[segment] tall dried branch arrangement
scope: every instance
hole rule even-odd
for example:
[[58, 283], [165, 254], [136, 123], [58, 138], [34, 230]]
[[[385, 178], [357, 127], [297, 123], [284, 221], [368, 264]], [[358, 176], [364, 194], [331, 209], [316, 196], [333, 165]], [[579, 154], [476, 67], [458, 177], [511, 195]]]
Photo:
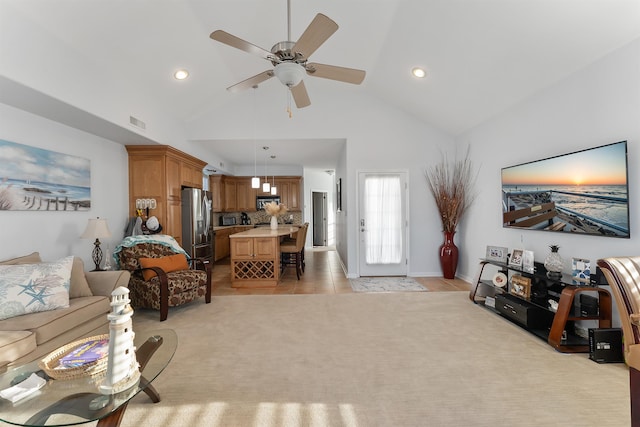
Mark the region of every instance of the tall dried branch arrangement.
[[473, 190], [473, 184], [476, 177], [473, 172], [473, 165], [469, 158], [469, 146], [463, 160], [457, 159], [450, 163], [445, 155], [443, 155], [441, 161], [425, 171], [428, 187], [434, 198], [439, 212], [444, 232], [455, 232], [458, 224], [464, 214], [473, 202], [475, 198], [475, 194]]

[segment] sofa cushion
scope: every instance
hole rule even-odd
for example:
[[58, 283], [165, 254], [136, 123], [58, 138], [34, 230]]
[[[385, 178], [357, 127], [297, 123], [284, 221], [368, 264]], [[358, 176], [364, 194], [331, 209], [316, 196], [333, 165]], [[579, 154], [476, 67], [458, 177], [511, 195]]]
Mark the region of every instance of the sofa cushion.
[[[139, 262], [142, 268], [145, 269], [151, 267], [158, 267], [167, 273], [182, 270], [189, 270], [188, 260], [184, 254], [176, 254], [174, 255], [165, 256], [157, 258], [139, 258]], [[143, 270], [142, 273], [146, 282], [157, 275], [153, 270]]]
[[84, 272], [84, 265], [83, 260], [79, 257], [74, 257], [72, 269], [71, 273], [69, 293], [69, 298], [76, 298], [81, 297], [94, 296], [90, 288]]
[[22, 357], [36, 349], [36, 343], [35, 334], [29, 331], [0, 331], [0, 366], [4, 365], [21, 357]]
[[0, 331], [21, 331], [26, 330], [34, 332], [37, 345], [40, 345], [62, 334], [66, 331], [76, 328], [77, 326], [97, 317], [103, 317], [106, 323], [107, 314], [110, 310], [110, 299], [103, 296], [74, 298], [69, 301], [69, 307], [51, 311], [34, 313], [24, 316], [20, 316], [7, 319], [0, 321]]
[[53, 310], [69, 306], [69, 288], [73, 257], [67, 257], [51, 263], [0, 265], [0, 319], [4, 319], [30, 313]]
[[0, 261], [0, 265], [6, 265], [27, 264], [31, 264], [38, 263], [42, 262], [42, 261], [38, 252], [33, 252], [31, 254], [11, 259], [2, 261]]

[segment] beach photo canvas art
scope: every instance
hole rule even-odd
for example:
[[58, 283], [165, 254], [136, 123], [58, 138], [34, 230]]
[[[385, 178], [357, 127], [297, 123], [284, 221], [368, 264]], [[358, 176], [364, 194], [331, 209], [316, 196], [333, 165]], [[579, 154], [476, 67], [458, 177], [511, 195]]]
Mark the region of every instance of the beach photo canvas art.
[[502, 188], [502, 210], [504, 227], [510, 227], [571, 233], [626, 238], [630, 237], [629, 221], [627, 141], [619, 142], [509, 167], [503, 168], [501, 172]]
[[0, 210], [79, 211], [87, 211], [91, 208], [90, 167], [90, 160], [83, 158], [8, 141], [0, 139]]

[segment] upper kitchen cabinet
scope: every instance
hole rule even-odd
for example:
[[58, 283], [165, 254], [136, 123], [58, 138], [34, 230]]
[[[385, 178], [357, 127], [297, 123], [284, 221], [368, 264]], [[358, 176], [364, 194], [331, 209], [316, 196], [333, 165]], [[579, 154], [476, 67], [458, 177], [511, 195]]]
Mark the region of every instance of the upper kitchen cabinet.
[[[271, 194], [269, 193], [263, 193], [261, 189], [253, 189], [251, 186], [251, 177], [239, 176], [211, 175], [209, 178], [213, 201], [213, 212], [256, 212], [256, 196]], [[286, 177], [275, 177], [275, 182], [277, 189], [277, 194], [281, 199], [281, 203], [285, 204], [290, 211], [302, 211], [302, 206], [301, 199], [302, 177], [288, 176]]]
[[238, 211], [237, 206], [237, 183], [235, 179], [230, 177], [226, 177], [223, 181], [223, 197], [224, 203], [223, 212], [234, 212]]
[[236, 177], [236, 205], [237, 211], [241, 211], [245, 212], [250, 211], [256, 211], [256, 203], [257, 189], [253, 189], [251, 186], [251, 177]]
[[213, 212], [223, 212], [224, 208], [224, 186], [223, 182], [224, 176], [222, 175], [210, 175], [209, 180], [210, 184], [209, 187], [212, 194], [212, 208]]
[[282, 177], [280, 178], [276, 177], [275, 182], [278, 194], [281, 199], [281, 203], [285, 205], [291, 211], [302, 211], [301, 196], [301, 183], [302, 179], [299, 177]]
[[163, 233], [174, 237], [181, 244], [181, 187], [202, 188], [203, 169], [207, 163], [171, 147], [164, 145], [136, 145], [126, 147], [129, 157], [129, 207], [131, 216], [136, 214], [136, 199], [156, 199], [156, 208], [149, 211], [149, 216], [156, 216], [163, 227]]
[[257, 190], [251, 187], [251, 177], [236, 177], [220, 175], [209, 175], [210, 187], [212, 194], [214, 212], [247, 212], [256, 211], [256, 200]]
[[[201, 189], [203, 188], [203, 167], [202, 162], [198, 161], [195, 163], [183, 160], [181, 170], [181, 177], [182, 185], [186, 187], [196, 188]], [[206, 166], [206, 163], [203, 164]]]

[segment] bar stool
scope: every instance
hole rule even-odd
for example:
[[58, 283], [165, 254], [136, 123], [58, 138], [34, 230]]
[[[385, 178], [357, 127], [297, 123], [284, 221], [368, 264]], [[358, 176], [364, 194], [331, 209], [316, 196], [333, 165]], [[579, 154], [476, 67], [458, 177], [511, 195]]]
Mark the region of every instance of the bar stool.
[[301, 275], [304, 271], [304, 246], [306, 238], [306, 232], [309, 224], [307, 223], [300, 227], [294, 239], [283, 241], [280, 246], [281, 254], [281, 274], [287, 265], [291, 266], [295, 266], [297, 278], [299, 281]]

